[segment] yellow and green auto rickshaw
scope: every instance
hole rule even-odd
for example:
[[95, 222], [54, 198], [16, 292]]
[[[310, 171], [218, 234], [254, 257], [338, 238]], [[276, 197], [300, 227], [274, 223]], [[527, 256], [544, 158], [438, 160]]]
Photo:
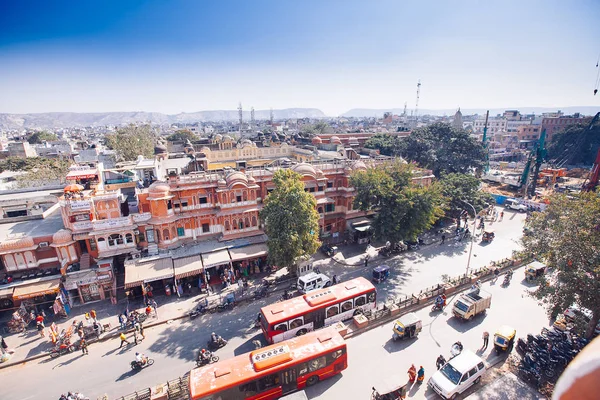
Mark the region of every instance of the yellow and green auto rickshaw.
[[525, 267], [525, 277], [526, 281], [534, 281], [541, 277], [541, 276], [545, 274], [547, 268], [546, 265], [538, 261], [534, 261]]
[[505, 352], [510, 353], [514, 345], [516, 334], [516, 330], [510, 326], [504, 325], [499, 328], [496, 332], [494, 336], [494, 347], [497, 354], [501, 352]]
[[395, 341], [399, 339], [410, 338], [417, 337], [422, 329], [422, 324], [421, 320], [417, 317], [415, 313], [409, 313], [402, 316], [395, 321], [393, 329], [393, 340]]

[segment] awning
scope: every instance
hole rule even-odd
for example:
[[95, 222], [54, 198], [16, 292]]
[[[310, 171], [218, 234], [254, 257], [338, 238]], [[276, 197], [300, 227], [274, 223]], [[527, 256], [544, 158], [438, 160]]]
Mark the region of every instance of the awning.
[[208, 268], [225, 264], [228, 264], [230, 261], [230, 257], [227, 249], [223, 249], [225, 250], [221, 250], [209, 253], [202, 253], [202, 259], [204, 266], [204, 268]]
[[328, 198], [322, 198], [317, 200], [317, 205], [325, 204], [330, 203], [334, 203], [335, 201], [334, 199]]
[[55, 279], [17, 286], [14, 288], [13, 297], [14, 300], [22, 300], [49, 294], [57, 293], [60, 288], [60, 278]]
[[200, 274], [203, 270], [202, 259], [200, 255], [195, 255], [193, 256], [186, 257], [175, 259], [173, 260], [174, 264], [175, 272], [175, 278], [179, 278], [178, 279]]
[[369, 230], [370, 229], [370, 225], [366, 225], [364, 226], [353, 226], [352, 228], [357, 231], [361, 232], [365, 232]]
[[230, 256], [232, 261], [239, 261], [251, 259], [263, 256], [268, 253], [268, 249], [266, 243], [256, 244], [239, 248], [235, 248], [229, 249]]
[[156, 260], [126, 265], [125, 278], [125, 288], [129, 288], [142, 285], [144, 283], [171, 278], [174, 276], [173, 267], [173, 260], [170, 258], [162, 258]]
[[68, 173], [66, 177], [67, 180], [88, 179], [92, 178], [97, 177], [98, 173], [98, 169], [87, 169], [83, 170], [73, 170]]
[[0, 299], [4, 298], [8, 298], [12, 297], [14, 289], [14, 287], [10, 287], [6, 288], [0, 288]]

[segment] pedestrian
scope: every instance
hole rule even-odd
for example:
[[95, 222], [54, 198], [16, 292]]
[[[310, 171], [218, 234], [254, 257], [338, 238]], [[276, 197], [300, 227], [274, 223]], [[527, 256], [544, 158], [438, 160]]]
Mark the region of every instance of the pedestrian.
[[142, 339], [145, 339], [144, 328], [142, 323], [140, 321], [139, 325], [140, 329], [140, 333], [142, 337]]
[[97, 322], [97, 315], [95, 310], [93, 308], [90, 312], [90, 317], [94, 320], [92, 321]]
[[138, 330], [136, 329], [135, 328], [133, 332], [134, 338], [134, 342], [136, 346], [138, 343]]
[[180, 281], [177, 286], [177, 293], [178, 297], [181, 297], [183, 293], [183, 287]]
[[157, 303], [153, 298], [152, 300], [151, 298], [150, 303], [154, 311], [156, 317], [158, 318], [157, 309]]
[[483, 334], [483, 346], [482, 348], [483, 350], [487, 349], [489, 340], [489, 333], [486, 331], [484, 331]]
[[5, 337], [0, 337], [0, 354], [4, 354], [8, 352], [8, 346], [5, 341], [4, 338]]
[[125, 330], [126, 328], [126, 322], [127, 320], [124, 314], [119, 314], [118, 319], [120, 324], [120, 328], [121, 330]]
[[446, 237], [445, 234], [442, 234], [441, 238], [442, 240], [441, 239], [441, 244], [444, 244], [445, 242]]
[[80, 345], [81, 351], [82, 349], [82, 354], [87, 355], [89, 355], [88, 346], [87, 342], [86, 342], [85, 338], [81, 338]]
[[498, 220], [502, 221], [504, 216], [504, 212], [502, 210], [500, 214], [500, 219]]
[[368, 266], [369, 257], [368, 255], [365, 257], [364, 266], [366, 269]]
[[126, 334], [122, 332], [119, 337], [120, 337], [120, 341], [121, 340], [119, 348], [121, 348], [122, 347], [124, 343], [129, 344], [131, 343], [127, 340], [127, 339], [125, 335]]

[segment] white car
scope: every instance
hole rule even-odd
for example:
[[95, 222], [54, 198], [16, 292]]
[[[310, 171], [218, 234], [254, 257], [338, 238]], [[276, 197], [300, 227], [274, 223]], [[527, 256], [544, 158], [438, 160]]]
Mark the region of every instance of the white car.
[[432, 375], [428, 382], [428, 386], [445, 399], [456, 399], [460, 393], [464, 392], [471, 386], [480, 382], [482, 376], [485, 372], [486, 368], [483, 360], [474, 353], [468, 350], [464, 350], [461, 354], [451, 359], [439, 370]]
[[515, 210], [521, 212], [526, 212], [527, 210], [527, 206], [523, 204], [521, 204], [518, 200], [514, 199], [507, 199], [504, 204], [505, 208]]
[[328, 287], [332, 284], [330, 278], [323, 274], [311, 272], [299, 277], [296, 284], [297, 288], [300, 292], [305, 294], [309, 292], [314, 290], [323, 288]]
[[[588, 309], [573, 305], [566, 310], [563, 314], [568, 322], [572, 322], [577, 319], [582, 320], [588, 324], [592, 317], [592, 312]], [[596, 335], [600, 335], [600, 321], [596, 326], [594, 334]]]

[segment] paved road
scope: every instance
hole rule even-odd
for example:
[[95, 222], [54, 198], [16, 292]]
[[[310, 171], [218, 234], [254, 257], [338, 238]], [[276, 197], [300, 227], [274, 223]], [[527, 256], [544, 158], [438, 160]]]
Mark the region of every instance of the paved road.
[[[341, 375], [307, 389], [308, 398], [321, 399], [370, 399], [371, 386], [380, 387], [382, 381], [391, 380], [397, 382], [399, 386], [407, 382], [407, 371], [413, 362], [418, 369], [421, 364], [426, 370], [426, 380], [436, 371], [435, 362], [438, 355], [443, 354], [447, 359], [452, 344], [458, 340], [462, 342], [465, 348], [477, 353], [482, 345], [482, 333], [487, 330], [490, 334], [490, 345], [485, 352], [478, 352], [486, 362], [493, 364], [498, 358], [493, 350], [492, 339], [496, 329], [505, 324], [513, 326], [517, 331], [517, 336], [524, 336], [530, 332], [538, 332], [544, 326], [548, 326], [548, 320], [542, 308], [526, 293], [529, 288], [522, 283], [523, 268], [519, 268], [515, 272], [511, 285], [507, 288], [502, 288], [499, 281], [497, 285], [484, 284], [484, 289], [492, 293], [492, 306], [486, 314], [475, 318], [470, 322], [461, 322], [453, 318], [449, 307], [442, 313], [430, 313], [429, 307], [416, 313], [424, 324], [423, 330], [417, 339], [403, 342], [393, 342], [391, 338], [393, 323], [389, 323], [348, 340], [349, 367]], [[418, 399], [427, 398], [440, 398], [424, 384], [412, 386], [408, 397]]]
[[[112, 398], [183, 375], [193, 367], [193, 360], [199, 347], [205, 344], [211, 332], [215, 331], [231, 341], [217, 353], [222, 359], [252, 350], [251, 341], [260, 337], [258, 331], [248, 329], [260, 308], [275, 299], [268, 298], [235, 309], [231, 312], [204, 316], [193, 321], [182, 320], [146, 330], [146, 340], [137, 346], [117, 351], [118, 341], [100, 343], [90, 346], [90, 355], [71, 354], [54, 360], [38, 360], [0, 371], [0, 382], [28, 382], [28, 384], [3, 385], [2, 400], [13, 400], [58, 398], [59, 394], [68, 390], [79, 390], [93, 399], [105, 393]], [[468, 242], [457, 243], [451, 240], [444, 245], [432, 245], [424, 247], [419, 252], [410, 252], [388, 260], [370, 263], [368, 269], [345, 266], [327, 259], [316, 261], [322, 271], [330, 274], [337, 273], [343, 280], [360, 275], [369, 277], [372, 265], [385, 263], [393, 267], [391, 279], [378, 287], [379, 301], [387, 299], [388, 295], [409, 294], [439, 283], [443, 273], [452, 276], [464, 273], [467, 260]], [[517, 241], [521, 235], [524, 215], [505, 212], [504, 221], [493, 224], [498, 236], [494, 242], [486, 246], [476, 243], [473, 248], [472, 268], [482, 267], [491, 261], [509, 257], [518, 246]], [[134, 357], [135, 351], [140, 351], [155, 359], [155, 364], [135, 374], [130, 373], [129, 363]], [[350, 260], [355, 263], [363, 257], [355, 255]], [[374, 332], [382, 332], [381, 327]], [[372, 384], [365, 381], [368, 388]], [[401, 372], [408, 368], [402, 367]]]

